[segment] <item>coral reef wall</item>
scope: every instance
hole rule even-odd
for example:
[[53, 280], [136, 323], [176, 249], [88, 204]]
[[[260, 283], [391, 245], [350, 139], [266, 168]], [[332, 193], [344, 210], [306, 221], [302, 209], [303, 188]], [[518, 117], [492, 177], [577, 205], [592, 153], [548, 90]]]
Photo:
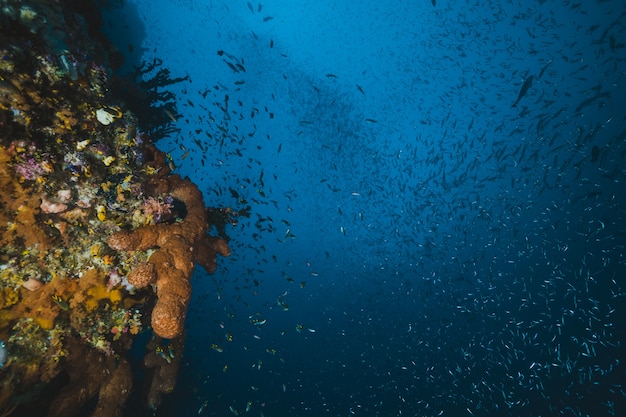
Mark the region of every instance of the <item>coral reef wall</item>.
[[135, 337], [142, 332], [154, 331], [146, 352], [146, 366], [155, 369], [146, 407], [157, 408], [161, 395], [174, 389], [184, 338], [184, 319], [191, 292], [190, 278], [196, 261], [213, 273], [216, 254], [230, 255], [226, 241], [206, 234], [209, 227], [202, 193], [189, 181], [171, 173], [165, 155], [152, 145], [150, 137], [140, 130], [138, 120], [119, 99], [109, 93], [111, 51], [104, 39], [91, 37], [99, 15], [84, 2], [78, 12], [72, 2], [4, 1], [0, 14], [0, 204], [0, 415], [75, 415], [84, 405], [92, 416], [120, 416], [132, 389], [133, 374], [126, 355]]

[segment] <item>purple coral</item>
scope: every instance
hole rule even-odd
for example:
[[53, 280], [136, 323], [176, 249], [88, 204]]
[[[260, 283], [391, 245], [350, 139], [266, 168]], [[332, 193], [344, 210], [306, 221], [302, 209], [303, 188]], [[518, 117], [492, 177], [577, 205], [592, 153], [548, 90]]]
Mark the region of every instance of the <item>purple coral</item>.
[[39, 177], [49, 172], [45, 169], [42, 164], [37, 161], [34, 157], [30, 156], [26, 156], [19, 162], [15, 164], [14, 168], [17, 175], [26, 180], [35, 180]]
[[154, 223], [158, 223], [163, 217], [171, 213], [171, 209], [173, 208], [173, 198], [169, 195], [163, 198], [161, 197], [153, 198], [155, 197], [148, 197], [144, 202], [142, 210], [144, 215], [152, 218]]

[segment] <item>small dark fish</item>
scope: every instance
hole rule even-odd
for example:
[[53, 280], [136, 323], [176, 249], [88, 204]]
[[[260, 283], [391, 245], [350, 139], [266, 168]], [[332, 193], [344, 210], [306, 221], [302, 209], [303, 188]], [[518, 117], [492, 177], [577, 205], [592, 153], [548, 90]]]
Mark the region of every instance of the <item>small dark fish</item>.
[[273, 16], [268, 16], [264, 17], [262, 21], [265, 22], [266, 22], [270, 21], [274, 19]]
[[600, 149], [599, 147], [594, 145], [592, 148], [592, 153], [591, 162], [594, 163], [599, 159], [600, 153]]
[[610, 47], [612, 52], [615, 53], [616, 49], [616, 41], [614, 36], [612, 35], [609, 36]]
[[252, 4], [249, 2], [247, 2], [247, 6], [252, 13], [254, 13], [254, 10]]
[[368, 118], [366, 118], [365, 121], [369, 123], [378, 123], [378, 121], [374, 119]]
[[338, 77], [334, 74], [330, 73], [325, 75], [327, 76], [325, 77], [330, 78], [336, 78]]
[[359, 91], [364, 95], [365, 95], [363, 88], [359, 85], [357, 84], [356, 86]]
[[552, 60], [551, 60], [543, 67], [538, 76], [538, 79], [540, 79], [543, 75], [548, 67], [552, 62]]
[[274, 41], [272, 40], [270, 40], [270, 48], [273, 48], [274, 44]]
[[229, 67], [233, 72], [239, 72], [239, 71], [236, 66], [231, 63], [227, 61], [224, 61]]
[[432, 5], [435, 7], [436, 5], [436, 0], [431, 0]]
[[531, 87], [534, 76], [530, 75], [532, 76], [527, 77], [523, 84], [516, 100], [512, 107], [516, 107], [517, 105], [520, 101], [525, 95]]

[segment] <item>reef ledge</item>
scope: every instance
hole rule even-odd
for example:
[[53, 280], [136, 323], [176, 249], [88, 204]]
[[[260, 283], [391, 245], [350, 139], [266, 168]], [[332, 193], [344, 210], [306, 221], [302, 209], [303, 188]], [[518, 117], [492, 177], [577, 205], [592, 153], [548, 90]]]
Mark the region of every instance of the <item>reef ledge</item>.
[[97, 21], [97, 10], [84, 6], [90, 2], [3, 1], [0, 11], [0, 207], [0, 415], [99, 416], [120, 416], [133, 391], [133, 371], [128, 353], [138, 335], [151, 332], [144, 359], [148, 381], [145, 408], [154, 410], [160, 403], [162, 394], [173, 391], [184, 347], [184, 321], [191, 293], [190, 281], [196, 262], [213, 274], [217, 255], [227, 256], [231, 253], [225, 240], [206, 234], [210, 227], [202, 194], [191, 181], [171, 172], [166, 156], [153, 145], [149, 136], [141, 131], [138, 118], [110, 93], [110, 61], [113, 50], [102, 37], [94, 38], [90, 21]]

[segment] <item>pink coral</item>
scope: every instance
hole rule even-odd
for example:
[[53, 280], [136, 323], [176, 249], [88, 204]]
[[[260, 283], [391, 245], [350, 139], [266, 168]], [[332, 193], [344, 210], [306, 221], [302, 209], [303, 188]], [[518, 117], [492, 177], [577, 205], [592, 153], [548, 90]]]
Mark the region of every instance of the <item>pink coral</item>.
[[45, 213], [52, 214], [61, 213], [65, 211], [69, 207], [65, 204], [52, 202], [43, 197], [40, 205], [40, 209]]
[[18, 176], [26, 180], [35, 180], [43, 175], [48, 173], [48, 170], [32, 156], [27, 156], [22, 158], [22, 160], [14, 166], [15, 171]]
[[145, 200], [142, 209], [143, 214], [148, 217], [152, 219], [154, 223], [158, 223], [163, 217], [171, 213], [173, 199], [169, 196], [165, 198], [157, 197], [159, 198], [150, 197]]

